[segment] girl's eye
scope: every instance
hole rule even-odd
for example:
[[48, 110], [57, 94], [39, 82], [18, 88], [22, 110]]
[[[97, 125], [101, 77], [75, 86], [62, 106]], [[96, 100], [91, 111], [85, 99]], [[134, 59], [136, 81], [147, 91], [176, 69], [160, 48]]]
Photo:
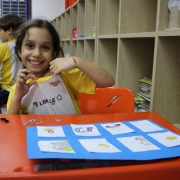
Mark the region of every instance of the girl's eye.
[[45, 45], [41, 47], [43, 48], [42, 49], [45, 51], [49, 50], [51, 48], [49, 46]]
[[26, 46], [27, 48], [31, 49], [35, 46], [32, 44], [26, 44]]

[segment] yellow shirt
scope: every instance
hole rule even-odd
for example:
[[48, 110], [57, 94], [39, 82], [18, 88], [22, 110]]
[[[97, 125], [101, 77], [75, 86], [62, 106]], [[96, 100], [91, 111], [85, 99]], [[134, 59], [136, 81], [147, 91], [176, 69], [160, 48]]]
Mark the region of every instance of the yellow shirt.
[[14, 46], [15, 48], [15, 40], [12, 40], [12, 41], [5, 43], [1, 43], [0, 46], [0, 85], [4, 90], [9, 91], [10, 91], [11, 87], [15, 84], [16, 80], [16, 77], [18, 72], [22, 67], [22, 63], [18, 58], [15, 53]]
[[[62, 80], [66, 90], [69, 95], [70, 99], [77, 114], [81, 114], [81, 113], [78, 102], [78, 92], [83, 92], [89, 94], [94, 94], [96, 85], [89, 77], [81, 71], [76, 68], [71, 70], [61, 72], [60, 74], [61, 80]], [[49, 93], [54, 96], [58, 92], [52, 91], [49, 89], [42, 88], [41, 90], [37, 89], [33, 90], [34, 84], [31, 88], [31, 89], [26, 96], [30, 96], [27, 98], [24, 96], [21, 102], [21, 114], [30, 114], [32, 108], [36, 110], [34, 106], [38, 107], [39, 109], [38, 104], [43, 104], [44, 108], [45, 107], [43, 103], [42, 103], [43, 102], [51, 104], [50, 100]], [[7, 109], [9, 109], [9, 106], [15, 92], [16, 85], [14, 85], [11, 90], [9, 96], [7, 105]], [[43, 97], [41, 103], [39, 99], [37, 101], [34, 98], [32, 102], [32, 98], [36, 96], [37, 91], [41, 91], [43, 90], [44, 95], [43, 93], [44, 100]], [[49, 79], [52, 79], [52, 76], [46, 76], [48, 77], [43, 77], [38, 79], [37, 82], [42, 87], [41, 83], [48, 82]], [[27, 100], [28, 98], [30, 102], [30, 105], [26, 106], [25, 102], [29, 102]], [[48, 114], [47, 110], [46, 112], [45, 110], [44, 114]], [[46, 84], [42, 86], [46, 87]], [[49, 87], [48, 84], [47, 87]], [[71, 106], [66, 106], [69, 107]]]

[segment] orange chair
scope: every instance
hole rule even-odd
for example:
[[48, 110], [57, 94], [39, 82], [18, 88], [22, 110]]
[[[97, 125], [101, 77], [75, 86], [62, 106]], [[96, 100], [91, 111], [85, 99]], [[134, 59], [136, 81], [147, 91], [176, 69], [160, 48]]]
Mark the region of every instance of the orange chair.
[[83, 93], [79, 93], [78, 96], [78, 100], [82, 114], [95, 114], [114, 113], [125, 113], [134, 112], [134, 96], [131, 90], [127, 89], [128, 88], [114, 87], [108, 87], [106, 88], [96, 88], [96, 93], [93, 95], [91, 95]]

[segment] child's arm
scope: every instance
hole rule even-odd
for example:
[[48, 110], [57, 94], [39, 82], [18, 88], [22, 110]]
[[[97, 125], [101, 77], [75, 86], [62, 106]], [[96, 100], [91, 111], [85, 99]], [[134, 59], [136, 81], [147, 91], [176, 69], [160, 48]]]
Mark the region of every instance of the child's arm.
[[[29, 70], [25, 69], [23, 69], [18, 72], [17, 77], [16, 88], [15, 93], [12, 99], [9, 107], [7, 111], [7, 114], [19, 114], [20, 112], [21, 101], [24, 96], [28, 93], [29, 89], [32, 85], [36, 83], [34, 79], [36, 79], [34, 75], [31, 75]], [[26, 84], [27, 79], [31, 79], [29, 78], [33, 79], [34, 80], [30, 81], [30, 83]]]
[[79, 68], [80, 70], [86, 74], [96, 83], [97, 87], [106, 87], [113, 86], [115, 82], [114, 77], [106, 70], [102, 67], [98, 65], [85, 60], [78, 57], [69, 57], [65, 58], [58, 58], [52, 61], [51, 60], [50, 67], [51, 71], [55, 74], [59, 74], [60, 72], [65, 70], [69, 70], [75, 67]]

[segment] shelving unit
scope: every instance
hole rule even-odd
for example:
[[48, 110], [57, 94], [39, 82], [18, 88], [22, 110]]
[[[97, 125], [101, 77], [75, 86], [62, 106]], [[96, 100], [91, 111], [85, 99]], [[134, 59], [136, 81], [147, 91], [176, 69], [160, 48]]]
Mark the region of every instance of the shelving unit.
[[[152, 75], [152, 81], [151, 104], [150, 110], [158, 113], [175, 125], [176, 124], [180, 123], [180, 83], [179, 79], [180, 75], [180, 52], [179, 48], [180, 40], [180, 30], [167, 30], [169, 21], [168, 0], [83, 0], [79, 0], [62, 14], [51, 22], [57, 29], [62, 41], [62, 45], [66, 53], [84, 58], [87, 60], [100, 65], [107, 69], [111, 73], [113, 74], [116, 80], [116, 86], [126, 87], [131, 89], [135, 94], [139, 89], [139, 80], [144, 76], [148, 76]], [[78, 28], [78, 37], [75, 39], [72, 38], [72, 28]], [[94, 37], [93, 33], [93, 28], [96, 27], [96, 33]], [[80, 35], [84, 35], [83, 39]]]

